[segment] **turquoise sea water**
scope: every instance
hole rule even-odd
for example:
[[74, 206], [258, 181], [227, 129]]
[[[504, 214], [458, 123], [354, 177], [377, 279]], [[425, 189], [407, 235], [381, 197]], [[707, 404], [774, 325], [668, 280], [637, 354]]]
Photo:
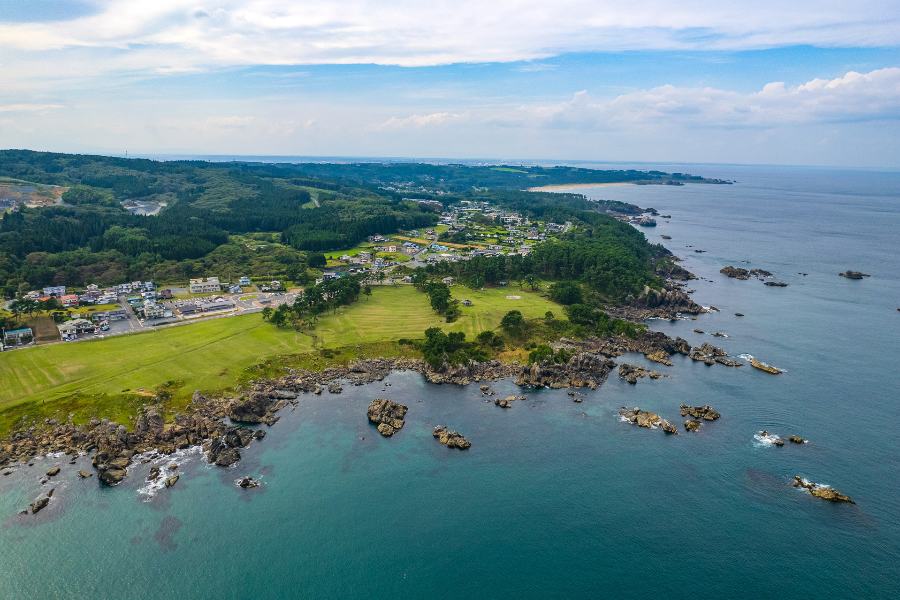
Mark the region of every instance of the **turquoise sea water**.
[[[740, 181], [736, 186], [628, 186], [580, 189], [592, 197], [622, 200], [656, 208], [672, 218], [645, 232], [651, 240], [672, 236], [666, 243], [701, 280], [691, 284], [696, 302], [722, 310], [694, 321], [652, 322], [652, 327], [699, 344], [707, 340], [734, 355], [751, 355], [786, 371], [777, 377], [749, 368], [710, 367], [678, 356], [668, 368], [629, 354], [616, 361], [652, 366], [670, 377], [629, 385], [615, 376], [576, 405], [564, 391], [526, 391], [527, 400], [506, 411], [484, 401], [477, 387], [432, 386], [413, 373], [393, 373], [389, 386], [346, 387], [341, 395], [304, 396], [232, 470], [208, 467], [196, 453], [179, 457], [181, 477], [175, 488], [143, 495], [145, 464], [115, 489], [100, 489], [95, 477], [85, 481], [65, 459], [45, 458], [0, 480], [0, 598], [423, 598], [447, 595], [480, 598], [895, 598], [900, 566], [900, 434], [898, 428], [900, 309], [900, 173], [691, 165], [682, 171]], [[711, 404], [724, 416], [693, 435], [668, 436], [620, 421], [616, 411], [625, 404], [654, 411], [681, 424], [681, 404]], [[405, 427], [391, 439], [382, 438], [366, 420], [365, 409], [374, 397], [387, 397], [410, 406]], [[15, 515], [40, 494], [40, 476], [55, 463], [63, 466], [50, 507], [35, 517]], [[837, 505], [815, 499], [790, 485], [795, 474], [850, 494], [858, 505]], [[768, 269], [790, 286], [770, 289], [757, 281], [728, 280], [717, 272], [726, 265]], [[459, 430], [474, 443], [469, 452], [442, 447], [430, 434], [437, 423]], [[762, 428], [783, 438], [797, 433], [811, 442], [777, 448], [753, 438]], [[262, 487], [242, 491], [234, 482], [244, 474], [262, 478]], [[873, 275], [855, 282], [836, 276], [848, 268]], [[511, 382], [493, 384], [499, 395], [522, 393]], [[729, 335], [719, 339], [693, 333], [694, 328]]]

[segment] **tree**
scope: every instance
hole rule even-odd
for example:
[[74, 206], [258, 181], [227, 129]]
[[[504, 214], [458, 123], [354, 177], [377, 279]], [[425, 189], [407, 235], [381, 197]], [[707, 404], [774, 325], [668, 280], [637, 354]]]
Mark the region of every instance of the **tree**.
[[597, 324], [600, 320], [600, 313], [589, 306], [584, 304], [573, 304], [566, 307], [566, 312], [570, 321], [577, 324], [584, 325]]
[[563, 281], [552, 285], [550, 288], [550, 297], [561, 304], [568, 305], [582, 303], [582, 291], [580, 286], [574, 281]]
[[309, 266], [314, 268], [319, 267], [325, 267], [327, 264], [327, 259], [324, 254], [318, 253], [310, 253], [308, 257], [308, 262]]
[[520, 333], [524, 325], [524, 318], [519, 310], [511, 310], [502, 319], [500, 324], [503, 329], [508, 332], [517, 334]]
[[529, 274], [524, 277], [525, 284], [529, 284], [533, 292], [535, 290], [537, 285], [538, 279], [534, 274]]
[[476, 335], [476, 339], [483, 345], [490, 345], [494, 337], [493, 331], [489, 330], [485, 330]]
[[265, 307], [262, 312], [262, 317], [264, 321], [268, 321], [272, 315], [274, 311], [271, 307]]
[[372, 295], [372, 289], [370, 285], [366, 285], [364, 288], [363, 292], [367, 297], [367, 301], [368, 297]]
[[545, 314], [544, 317], [545, 323], [549, 325], [554, 320], [555, 316], [553, 312], [548, 310]]

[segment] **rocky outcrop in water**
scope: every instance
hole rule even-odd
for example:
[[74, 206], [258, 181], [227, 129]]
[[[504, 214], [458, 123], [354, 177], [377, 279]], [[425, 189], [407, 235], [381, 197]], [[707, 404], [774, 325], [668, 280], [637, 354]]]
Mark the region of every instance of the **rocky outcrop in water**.
[[638, 378], [643, 378], [648, 375], [651, 379], [657, 379], [661, 377], [661, 374], [647, 369], [643, 367], [624, 363], [619, 366], [619, 373], [620, 377], [624, 377], [628, 382], [628, 383], [635, 384]]
[[682, 417], [690, 415], [696, 419], [702, 419], [710, 421], [719, 419], [721, 416], [714, 408], [708, 405], [700, 406], [694, 406], [694, 407], [682, 404], [680, 405]]
[[662, 419], [659, 415], [648, 411], [643, 411], [636, 407], [629, 409], [623, 409], [619, 414], [639, 426], [649, 428], [653, 428], [660, 425]]
[[805, 440], [799, 436], [793, 435], [789, 437], [789, 441], [796, 444], [804, 444]]
[[848, 271], [838, 274], [841, 276], [850, 279], [862, 279], [865, 277], [870, 277], [870, 275], [863, 273], [850, 270], [846, 270]]
[[851, 498], [829, 487], [806, 481], [799, 476], [795, 476], [794, 487], [801, 487], [809, 491], [812, 496], [825, 500], [837, 503], [846, 503], [857, 504]]
[[451, 448], [467, 449], [471, 447], [471, 443], [461, 434], [456, 431], [448, 431], [447, 427], [442, 425], [434, 427], [433, 436], [438, 438], [439, 442]]
[[685, 430], [687, 431], [696, 433], [699, 429], [701, 425], [701, 421], [695, 420], [686, 420], [684, 424]]
[[259, 482], [252, 477], [246, 476], [238, 482], [238, 486], [245, 489], [250, 489], [260, 486]]
[[611, 360], [590, 352], [578, 352], [564, 365], [554, 364], [550, 365], [534, 364], [521, 370], [516, 380], [516, 385], [539, 388], [545, 387], [555, 389], [574, 387], [587, 387], [594, 389], [605, 381], [610, 371], [617, 365]]
[[370, 404], [367, 410], [367, 416], [370, 422], [378, 425], [378, 430], [384, 437], [390, 437], [397, 430], [401, 429], [404, 424], [404, 417], [409, 408], [387, 399], [374, 399]]
[[765, 365], [754, 358], [751, 358], [751, 366], [769, 373], [776, 374], [781, 374], [782, 372], [775, 368], [768, 365]]
[[738, 279], [745, 280], [749, 279], [749, 271], [745, 269], [741, 268], [737, 268], [732, 266], [728, 266], [721, 269], [720, 272], [728, 277]]

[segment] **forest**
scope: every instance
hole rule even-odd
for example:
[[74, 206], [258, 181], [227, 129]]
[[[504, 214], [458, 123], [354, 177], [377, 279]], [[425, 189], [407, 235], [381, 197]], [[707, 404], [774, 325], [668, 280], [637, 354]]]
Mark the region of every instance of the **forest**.
[[[109, 285], [127, 280], [152, 279], [164, 284], [202, 275], [228, 276], [252, 272], [295, 280], [309, 277], [306, 269], [322, 265], [320, 252], [350, 248], [368, 236], [433, 226], [439, 215], [428, 205], [405, 199], [407, 193], [380, 184], [393, 179], [436, 181], [453, 192], [435, 195], [447, 206], [464, 200], [485, 201], [536, 220], [576, 223], [574, 231], [553, 242], [540, 245], [527, 257], [487, 258], [429, 267], [436, 274], [445, 272], [482, 285], [532, 275], [548, 280], [580, 279], [605, 296], [619, 296], [656, 283], [650, 261], [665, 250], [648, 244], [639, 231], [604, 214], [633, 214], [637, 208], [620, 202], [592, 202], [580, 195], [516, 190], [532, 183], [523, 176], [539, 178], [544, 183], [632, 180], [641, 177], [704, 179], [686, 175], [631, 171], [599, 171], [568, 168], [500, 168], [418, 164], [316, 164], [282, 165], [149, 160], [8, 150], [0, 152], [0, 175], [24, 182], [69, 187], [57, 205], [7, 211], [0, 220], [0, 294], [6, 297], [48, 285], [80, 286], [91, 283]], [[127, 200], [159, 203], [165, 207], [155, 216], [132, 214], [122, 204]]]

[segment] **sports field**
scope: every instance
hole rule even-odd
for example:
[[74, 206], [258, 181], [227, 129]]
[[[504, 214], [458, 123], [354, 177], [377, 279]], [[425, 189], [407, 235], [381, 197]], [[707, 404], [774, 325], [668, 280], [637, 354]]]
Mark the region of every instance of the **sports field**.
[[[189, 394], [196, 389], [209, 390], [230, 388], [243, 370], [274, 356], [313, 351], [313, 339], [305, 332], [277, 328], [263, 321], [258, 313], [214, 320], [93, 341], [62, 343], [0, 353], [0, 410], [24, 402], [49, 402], [74, 395], [118, 394], [139, 389], [151, 390], [170, 381], [183, 381], [182, 394]], [[375, 286], [369, 299], [362, 295], [357, 302], [320, 318], [313, 332], [319, 339], [319, 347], [333, 348], [370, 342], [422, 337], [425, 329], [438, 325], [448, 331], [465, 331], [468, 337], [483, 330], [496, 328], [505, 313], [518, 308], [526, 318], [542, 317], [548, 309], [562, 316], [562, 308], [535, 294], [508, 287], [477, 291], [453, 286], [453, 298], [472, 300], [473, 307], [462, 307], [462, 315], [457, 322], [448, 324], [430, 308], [426, 295], [407, 286]], [[518, 295], [521, 299], [507, 300], [506, 295]]]

